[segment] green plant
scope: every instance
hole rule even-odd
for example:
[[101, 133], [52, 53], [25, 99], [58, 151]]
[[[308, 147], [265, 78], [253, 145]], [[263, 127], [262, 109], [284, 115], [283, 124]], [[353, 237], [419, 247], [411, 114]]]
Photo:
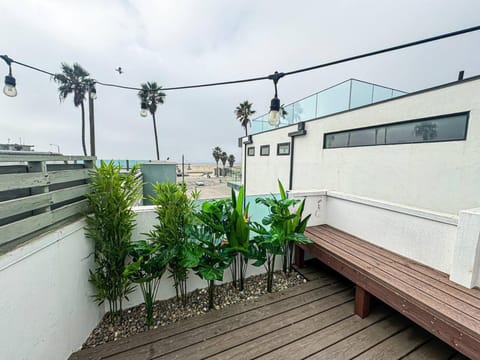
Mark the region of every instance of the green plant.
[[168, 269], [173, 279], [177, 297], [185, 307], [187, 300], [187, 287], [188, 267], [183, 265], [183, 259], [190, 253], [189, 244], [189, 240], [186, 231], [186, 227], [193, 221], [194, 199], [188, 197], [185, 184], [158, 183], [153, 185], [155, 196], [151, 197], [151, 201], [156, 207], [156, 215], [158, 223], [151, 232], [148, 233], [149, 240], [160, 247], [159, 250], [166, 253], [168, 257]]
[[[275, 259], [277, 255], [283, 255], [283, 269], [284, 273], [290, 272], [292, 263], [293, 249], [295, 243], [308, 243], [312, 241], [303, 234], [304, 233], [310, 214], [302, 219], [305, 200], [301, 201], [293, 199], [288, 199], [282, 184], [278, 181], [280, 196], [279, 200], [274, 196], [267, 198], [257, 198], [255, 203], [261, 203], [269, 208], [269, 214], [262, 220], [262, 224], [254, 223], [250, 226], [258, 234], [254, 239], [255, 248], [254, 252], [257, 262], [253, 265], [260, 266], [263, 260], [266, 264], [267, 274], [267, 291], [271, 293], [273, 285], [273, 273], [275, 266]], [[290, 208], [300, 203], [300, 204], [295, 212], [291, 213]]]
[[131, 241], [132, 230], [135, 225], [135, 215], [131, 208], [140, 195], [141, 181], [136, 178], [137, 166], [133, 167], [127, 174], [121, 174], [121, 167], [113, 164], [113, 162], [107, 163], [102, 161], [100, 167], [96, 167], [90, 174], [89, 190], [86, 196], [89, 201], [90, 214], [86, 217], [86, 237], [95, 241], [95, 257], [96, 267], [94, 271], [90, 270], [90, 276], [89, 280], [96, 288], [95, 300], [101, 305], [106, 299], [109, 304], [110, 312], [115, 313], [122, 309], [122, 301], [133, 289], [131, 281], [123, 276], [125, 268], [125, 261]]
[[146, 310], [146, 324], [150, 326], [153, 325], [153, 306], [158, 290], [161, 278], [165, 271], [169, 260], [164, 252], [159, 251], [159, 246], [143, 240], [134, 243], [129, 249], [129, 254], [132, 261], [126, 268], [124, 272], [124, 276], [131, 281], [139, 285], [142, 292]]
[[245, 136], [248, 136], [247, 126], [250, 122], [251, 124], [250, 118], [256, 111], [251, 107], [254, 105], [246, 100], [245, 101], [239, 104], [236, 108], [234, 112], [236, 116], [237, 120], [239, 120], [242, 127], [244, 128], [245, 132]]
[[166, 95], [161, 91], [162, 87], [155, 82], [149, 82], [141, 84], [142, 91], [141, 89], [138, 94], [141, 101], [142, 110], [147, 110], [151, 113], [153, 123], [155, 140], [157, 160], [160, 160], [158, 140], [157, 130], [156, 123], [156, 112], [159, 104], [163, 104]]
[[191, 248], [190, 261], [183, 263], [193, 268], [201, 278], [207, 281], [208, 287], [209, 309], [214, 308], [215, 280], [221, 281], [225, 270], [231, 263], [232, 257], [228, 247], [223, 228], [224, 227], [217, 222], [222, 218], [226, 201], [212, 201], [203, 203], [201, 211], [197, 214], [198, 218], [202, 221], [202, 225], [191, 226], [189, 229], [189, 234], [195, 241], [195, 246]]
[[62, 70], [62, 74], [55, 74], [53, 78], [59, 85], [58, 89], [60, 101], [64, 101], [68, 96], [69, 94], [73, 94], [74, 107], [81, 107], [81, 116], [82, 146], [84, 155], [87, 155], [85, 136], [85, 108], [84, 104], [85, 96], [88, 90], [88, 86], [92, 83], [89, 78], [89, 74], [82, 66], [75, 62], [72, 66], [62, 62], [61, 66]]
[[219, 174], [219, 169], [218, 164], [222, 155], [222, 150], [220, 147], [216, 146], [212, 151], [212, 155], [216, 163], [216, 175], [218, 178]]

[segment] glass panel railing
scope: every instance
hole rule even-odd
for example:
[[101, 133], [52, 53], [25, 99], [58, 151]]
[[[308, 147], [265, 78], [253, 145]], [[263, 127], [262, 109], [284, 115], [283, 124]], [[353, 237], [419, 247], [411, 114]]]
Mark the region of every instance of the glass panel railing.
[[349, 106], [350, 81], [346, 81], [317, 94], [317, 111], [316, 116], [319, 117], [331, 114], [338, 112], [347, 110]]
[[371, 84], [355, 80], [352, 80], [351, 85], [350, 105], [350, 109], [351, 109], [367, 105], [372, 103], [373, 93], [373, 84]]
[[392, 93], [393, 91], [392, 89], [376, 85], [374, 85], [373, 98], [373, 102], [377, 102], [389, 99], [392, 97]]
[[[312, 120], [316, 118], [333, 114], [395, 97], [407, 94], [401, 91], [353, 79], [341, 83], [298, 101], [284, 106], [285, 113], [281, 119], [278, 127], [282, 127], [304, 121]], [[257, 118], [252, 120], [252, 128], [250, 133], [254, 134], [276, 128], [268, 125], [268, 113]]]

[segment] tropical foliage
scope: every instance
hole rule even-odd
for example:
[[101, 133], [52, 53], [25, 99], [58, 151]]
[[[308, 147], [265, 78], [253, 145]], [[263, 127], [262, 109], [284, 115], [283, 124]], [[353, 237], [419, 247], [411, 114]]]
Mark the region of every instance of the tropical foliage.
[[238, 120], [245, 131], [245, 136], [248, 136], [247, 125], [251, 122], [250, 118], [256, 111], [252, 108], [253, 106], [254, 105], [246, 100], [245, 101], [239, 104], [234, 111], [237, 119]]
[[[310, 215], [302, 219], [305, 200], [301, 201], [293, 199], [288, 199], [282, 184], [279, 180], [278, 182], [280, 198], [273, 196], [266, 198], [257, 198], [256, 202], [267, 206], [269, 210], [269, 215], [262, 220], [262, 224], [256, 223], [252, 224], [252, 228], [258, 235], [254, 238], [256, 263], [254, 265], [266, 264], [267, 274], [267, 291], [271, 292], [273, 285], [273, 273], [275, 266], [275, 260], [277, 255], [283, 255], [283, 272], [288, 274], [291, 270], [294, 244], [311, 242], [304, 234], [305, 229]], [[295, 212], [291, 212], [289, 208], [299, 205]]]
[[135, 225], [135, 215], [131, 208], [140, 196], [141, 181], [135, 177], [138, 169], [135, 165], [127, 174], [121, 173], [121, 168], [112, 162], [106, 163], [102, 161], [100, 167], [96, 167], [90, 174], [89, 191], [86, 196], [89, 202], [90, 212], [86, 219], [86, 236], [95, 242], [95, 260], [96, 266], [94, 271], [90, 271], [90, 281], [96, 288], [95, 300], [101, 305], [105, 300], [109, 303], [110, 311], [114, 313], [122, 309], [122, 302], [133, 289], [131, 281], [123, 276], [125, 269], [125, 262], [131, 242], [132, 231]]
[[124, 272], [125, 277], [134, 283], [138, 284], [141, 290], [145, 305], [146, 311], [146, 325], [153, 325], [153, 306], [159, 287], [161, 278], [165, 271], [168, 263], [167, 252], [160, 251], [160, 246], [144, 240], [141, 240], [134, 243], [129, 249], [129, 253], [132, 262], [127, 266]]
[[142, 83], [141, 86], [142, 90], [139, 91], [138, 95], [140, 99], [142, 104], [142, 109], [144, 105], [151, 115], [153, 123], [155, 140], [157, 160], [160, 160], [159, 150], [157, 129], [156, 124], [156, 112], [159, 104], [163, 104], [166, 95], [161, 91], [162, 87], [155, 82], [148, 82], [146, 83]]
[[236, 160], [234, 155], [232, 154], [231, 153], [228, 157], [228, 159], [229, 167], [232, 168]]
[[86, 157], [87, 154], [85, 135], [85, 103], [84, 105], [85, 96], [88, 92], [89, 86], [93, 86], [92, 80], [88, 78], [90, 74], [79, 64], [75, 62], [72, 67], [66, 63], [61, 64], [62, 73], [53, 75], [54, 81], [59, 84], [58, 91], [60, 101], [64, 101], [71, 93], [73, 96], [74, 107], [81, 107], [81, 121], [82, 143], [83, 152]]
[[223, 150], [219, 147], [217, 145], [212, 151], [212, 155], [216, 163], [216, 170], [217, 168], [216, 174], [218, 178], [219, 175], [219, 169], [218, 164], [221, 158]]

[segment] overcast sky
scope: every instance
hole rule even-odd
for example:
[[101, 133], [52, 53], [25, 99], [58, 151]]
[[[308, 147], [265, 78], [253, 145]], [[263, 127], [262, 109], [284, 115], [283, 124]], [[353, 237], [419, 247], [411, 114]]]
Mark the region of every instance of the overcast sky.
[[[147, 81], [155, 81], [166, 87], [268, 75], [276, 70], [287, 71], [480, 24], [480, 0], [405, 0], [267, 1], [185, 0], [131, 1], [1, 0], [2, 28], [0, 35], [0, 54], [8, 54], [11, 58], [54, 72], [59, 72], [61, 62], [78, 62], [100, 81], [135, 86]], [[459, 70], [465, 70], [466, 77], [480, 74], [480, 31], [434, 43], [283, 78], [279, 83], [279, 98], [286, 104], [350, 78], [357, 78], [410, 92], [455, 80]], [[253, 103], [258, 115], [266, 113], [274, 90], [271, 81], [168, 92], [164, 104], [156, 111], [161, 159], [180, 160], [182, 152], [188, 162], [212, 162], [211, 150], [216, 145], [240, 158], [237, 140], [244, 133], [233, 113], [237, 104], [246, 99]], [[57, 143], [65, 154], [81, 154], [81, 117], [71, 98], [60, 104], [56, 84], [46, 75], [15, 65], [12, 70], [17, 82], [18, 95], [15, 99], [0, 95], [0, 143], [21, 141], [34, 146], [37, 151], [54, 151]], [[96, 112], [97, 154], [99, 158], [130, 159], [150, 159], [155, 157], [152, 119], [139, 117], [139, 102], [136, 92], [98, 86]], [[0, 76], [7, 75], [7, 66], [1, 62]], [[125, 70], [121, 76], [113, 70], [119, 65]]]

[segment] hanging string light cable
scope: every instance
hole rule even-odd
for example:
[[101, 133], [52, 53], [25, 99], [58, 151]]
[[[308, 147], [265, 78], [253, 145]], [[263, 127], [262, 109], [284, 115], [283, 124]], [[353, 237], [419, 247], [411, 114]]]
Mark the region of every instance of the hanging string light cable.
[[[390, 47], [361, 54], [308, 67], [280, 73], [283, 76], [293, 75], [343, 63], [398, 50], [457, 36], [473, 32], [480, 30], [480, 25], [427, 38]], [[234, 80], [209, 83], [170, 87], [162, 88], [162, 91], [166, 91], [188, 89], [227, 85], [265, 80], [272, 80], [278, 82], [278, 79], [274, 73], [270, 75]], [[0, 56], [9, 65], [11, 74], [11, 64], [15, 64], [29, 68], [49, 75], [55, 77], [56, 74], [31, 65], [26, 64], [15, 60], [5, 55]], [[106, 83], [96, 80], [95, 83], [106, 87], [113, 87], [128, 90], [132, 90], [139, 91], [143, 89], [119, 84]]]

